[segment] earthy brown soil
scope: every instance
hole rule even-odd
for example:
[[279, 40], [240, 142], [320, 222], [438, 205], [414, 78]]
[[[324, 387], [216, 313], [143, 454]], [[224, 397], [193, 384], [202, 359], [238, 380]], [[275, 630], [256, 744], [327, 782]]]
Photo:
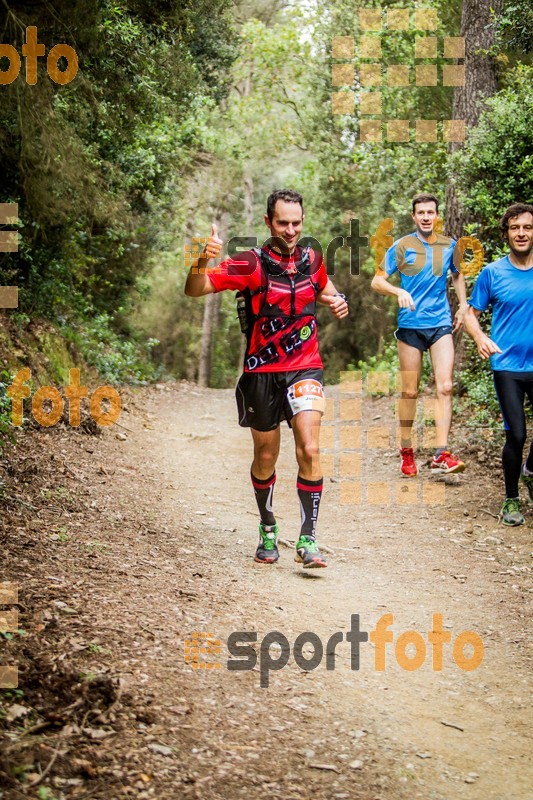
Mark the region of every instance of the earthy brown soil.
[[[97, 798], [284, 798], [387, 800], [525, 800], [532, 797], [529, 629], [531, 585], [531, 505], [525, 527], [510, 529], [497, 524], [501, 483], [495, 450], [481, 436], [456, 429], [456, 442], [469, 458], [469, 471], [437, 484], [424, 465], [418, 478], [400, 483], [393, 442], [364, 451], [359, 478], [363, 502], [355, 504], [345, 476], [348, 461], [325, 459], [329, 474], [320, 515], [320, 539], [328, 548], [329, 569], [304, 572], [293, 560], [293, 549], [283, 546], [277, 566], [258, 565], [253, 562], [258, 518], [249, 481], [250, 435], [236, 425], [233, 393], [180, 384], [128, 393], [120, 423], [97, 436], [64, 427], [24, 432], [2, 459], [1, 579], [19, 586], [20, 633], [3, 642], [0, 663], [19, 665], [19, 689], [1, 691], [1, 798]], [[269, 687], [260, 688], [261, 641], [269, 631], [279, 631], [292, 646], [300, 632], [315, 632], [325, 644], [333, 633], [349, 631], [351, 615], [360, 614], [361, 629], [369, 632], [388, 611], [394, 616], [384, 672], [375, 670], [373, 643], [361, 643], [360, 670], [350, 669], [350, 644], [337, 644], [335, 670], [326, 670], [326, 656], [313, 672], [302, 669], [292, 656], [284, 669], [269, 673]], [[433, 671], [430, 644], [424, 664], [414, 672], [399, 668], [394, 652], [400, 633], [415, 629], [427, 640], [434, 612], [442, 615], [453, 642], [462, 631], [476, 631], [485, 645], [480, 668], [465, 672], [454, 663], [451, 643], [444, 646], [443, 671]], [[283, 539], [294, 541], [299, 527], [292, 435], [284, 428], [275, 499]], [[227, 640], [232, 631], [256, 632], [258, 663], [253, 671], [229, 671]], [[220, 654], [200, 654], [200, 662], [222, 665], [195, 669], [185, 661], [185, 642], [195, 633], [209, 633], [221, 642]], [[392, 426], [392, 399], [367, 397], [363, 405], [363, 426]], [[338, 401], [323, 439], [330, 455], [346, 444]]]

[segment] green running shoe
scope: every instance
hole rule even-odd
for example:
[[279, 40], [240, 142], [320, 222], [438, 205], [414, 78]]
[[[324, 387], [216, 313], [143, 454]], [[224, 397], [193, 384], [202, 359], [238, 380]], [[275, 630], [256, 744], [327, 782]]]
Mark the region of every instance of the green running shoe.
[[518, 526], [524, 524], [525, 519], [520, 510], [520, 502], [518, 498], [506, 498], [502, 506], [500, 514], [502, 523], [508, 526]]
[[317, 544], [314, 538], [309, 536], [301, 535], [296, 545], [296, 549], [295, 562], [302, 563], [304, 568], [313, 568], [328, 567], [325, 558], [321, 555]]
[[279, 552], [277, 546], [277, 538], [279, 530], [277, 523], [273, 526], [264, 526], [261, 522], [259, 525], [259, 533], [260, 539], [255, 553], [254, 560], [259, 563], [275, 563], [279, 557]]
[[533, 475], [525, 472], [526, 467], [524, 462], [522, 467], [521, 474], [521, 479], [525, 485], [528, 491], [529, 495], [530, 501], [533, 502]]

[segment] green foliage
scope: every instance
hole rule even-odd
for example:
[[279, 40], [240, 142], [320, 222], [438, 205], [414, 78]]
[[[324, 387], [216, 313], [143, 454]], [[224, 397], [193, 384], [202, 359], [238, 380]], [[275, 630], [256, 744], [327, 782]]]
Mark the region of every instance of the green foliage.
[[240, 329], [236, 313], [236, 306], [234, 293], [226, 292], [221, 296], [221, 312], [219, 316], [219, 322], [214, 333], [212, 345], [212, 361], [211, 380], [210, 384], [214, 387], [225, 388], [234, 386], [242, 367], [238, 360], [241, 348], [241, 344], [244, 337]]
[[464, 394], [461, 405], [469, 411], [469, 418], [466, 423], [467, 427], [470, 423], [474, 427], [479, 424], [497, 428], [501, 427], [501, 415], [494, 387], [492, 372], [489, 363], [480, 360], [475, 344], [470, 340], [465, 340], [465, 356], [462, 370], [455, 376], [458, 382], [459, 394]]
[[[230, 0], [169, 0], [163, 4], [147, 0], [106, 0], [97, 4], [84, 0], [58, 0], [53, 8], [48, 4], [9, 3], [10, 13], [2, 11], [3, 33], [20, 51], [26, 25], [37, 25], [39, 40], [48, 48], [64, 40], [76, 47], [80, 69], [73, 83], [60, 87], [47, 78], [45, 62], [40, 59], [37, 85], [27, 86], [23, 75], [2, 90], [3, 135], [0, 141], [2, 201], [19, 203], [19, 253], [5, 255], [0, 262], [0, 285], [19, 285], [20, 313], [32, 317], [37, 315], [76, 326], [83, 320], [106, 314], [109, 325], [115, 325], [115, 308], [126, 307], [163, 234], [166, 223], [182, 197], [184, 181], [203, 142], [205, 111], [226, 94], [227, 73], [236, 53]], [[138, 372], [128, 343], [116, 364], [107, 366], [111, 376]], [[85, 338], [91, 338], [90, 324]]]
[[42, 786], [38, 788], [37, 795], [38, 800], [59, 800], [56, 794], [48, 787]]
[[19, 702], [24, 700], [24, 690], [17, 688], [9, 689], [3, 690], [2, 695], [3, 699], [15, 702]]
[[481, 115], [478, 126], [471, 131], [466, 146], [451, 159], [449, 169], [453, 174], [463, 203], [473, 214], [478, 225], [479, 234], [489, 256], [498, 257], [502, 244], [498, 229], [498, 221], [505, 209], [514, 202], [531, 202], [533, 198], [533, 132], [531, 126], [533, 111], [533, 96], [531, 92], [531, 83], [533, 79], [533, 68], [520, 65], [510, 78], [509, 84], [486, 102], [486, 109]]
[[[369, 3], [336, 0], [318, 4], [316, 15], [306, 18], [306, 33], [312, 40], [313, 57], [305, 74], [305, 125], [300, 129], [307, 151], [304, 166], [297, 163], [286, 181], [303, 193], [306, 203], [305, 231], [327, 245], [336, 236], [348, 236], [350, 218], [359, 219], [361, 235], [371, 236], [382, 218], [392, 217], [396, 223], [392, 235], [397, 238], [411, 231], [410, 200], [419, 191], [431, 191], [444, 200], [446, 184], [446, 146], [442, 141], [434, 144], [388, 142], [362, 143], [359, 139], [360, 116], [358, 84], [356, 79], [354, 114], [346, 115], [331, 115], [331, 38], [340, 35], [358, 36], [359, 30], [359, 9]], [[340, 325], [326, 313], [320, 315], [321, 351], [325, 360], [328, 380], [333, 380], [347, 363], [366, 362], [375, 355], [381, 358], [386, 343], [391, 341], [396, 319], [397, 305], [391, 300], [378, 297], [370, 288], [370, 280], [375, 268], [374, 258], [369, 248], [361, 249], [362, 266], [360, 275], [350, 275], [347, 250], [340, 250], [337, 255], [333, 280], [337, 288], [346, 294], [350, 303], [350, 318]], [[422, 118], [450, 118], [452, 94], [451, 89], [421, 87], [395, 88], [385, 85], [380, 88], [383, 98], [384, 117], [414, 120]], [[383, 64], [414, 63], [415, 31], [394, 32], [384, 29], [381, 36]], [[439, 36], [457, 34], [461, 4], [455, 0], [450, 4], [438, 3], [440, 23]], [[357, 74], [360, 62], [356, 50], [355, 69]]]
[[[347, 366], [349, 371], [357, 370], [361, 372], [363, 380], [367, 380], [369, 373], [388, 373], [389, 377], [387, 394], [396, 392], [397, 377], [399, 373], [399, 362], [397, 348], [395, 343], [391, 342], [390, 344], [386, 345], [381, 354], [368, 357], [368, 360], [360, 360], [355, 364], [351, 363]], [[382, 391], [370, 392], [376, 394], [382, 394]]]
[[526, 54], [532, 53], [533, 47], [533, 7], [530, 3], [516, 2], [516, 0], [505, 0], [501, 14], [495, 17], [494, 23], [497, 37], [497, 46], [499, 50], [509, 49]]
[[[11, 424], [11, 416], [12, 408], [11, 399], [7, 396], [6, 391], [11, 384], [11, 377], [8, 371], [2, 369], [0, 372], [0, 451], [7, 440], [14, 441]], [[3, 491], [3, 485], [0, 481], [0, 498]]]
[[64, 328], [65, 339], [74, 343], [88, 364], [95, 367], [104, 380], [111, 384], [126, 383], [141, 384], [158, 378], [161, 374], [161, 368], [156, 366], [150, 359], [150, 351], [159, 343], [154, 339], [150, 339], [145, 342], [137, 341], [130, 336], [120, 335], [112, 326], [113, 320], [107, 313], [103, 313], [77, 327], [72, 326]]
[[[468, 411], [469, 417], [465, 424], [474, 427], [482, 425], [499, 430], [502, 426], [501, 414], [494, 386], [493, 375], [489, 362], [480, 360], [476, 346], [471, 339], [465, 337], [465, 351], [462, 370], [456, 375], [458, 386], [458, 394], [463, 395], [461, 403], [462, 407]], [[533, 410], [527, 402], [524, 410], [528, 419], [533, 420]], [[485, 327], [485, 319], [483, 314], [481, 320], [482, 327]]]
[[[383, 349], [381, 353], [369, 357], [365, 360], [359, 360], [357, 364], [351, 363], [348, 366], [348, 370], [357, 370], [361, 371], [363, 378], [367, 378], [369, 373], [374, 372], [389, 373], [389, 392], [392, 393], [399, 391], [399, 385], [400, 367], [397, 347], [394, 338]], [[431, 379], [432, 371], [430, 359], [428, 352], [423, 359], [420, 386], [421, 391], [427, 386]]]

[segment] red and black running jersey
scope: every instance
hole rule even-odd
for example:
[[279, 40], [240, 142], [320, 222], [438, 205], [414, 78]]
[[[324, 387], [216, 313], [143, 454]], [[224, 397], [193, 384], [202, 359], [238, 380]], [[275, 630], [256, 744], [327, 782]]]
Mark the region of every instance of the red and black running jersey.
[[301, 260], [302, 250], [298, 247], [292, 256], [283, 256], [267, 246], [262, 253], [268, 257], [261, 259], [256, 251], [245, 251], [209, 270], [208, 275], [216, 292], [226, 289], [241, 291], [250, 290], [253, 317], [252, 327], [247, 343], [244, 367], [244, 372], [280, 372], [323, 367], [319, 351], [315, 310], [316, 296], [327, 284], [328, 278], [322, 257], [310, 249], [308, 259]]

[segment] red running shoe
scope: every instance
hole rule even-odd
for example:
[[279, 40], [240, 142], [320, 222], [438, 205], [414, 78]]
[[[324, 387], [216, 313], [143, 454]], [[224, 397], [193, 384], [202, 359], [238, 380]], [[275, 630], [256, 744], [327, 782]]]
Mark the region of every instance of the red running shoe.
[[413, 448], [400, 448], [401, 461], [400, 472], [407, 477], [415, 477], [418, 473], [418, 468], [415, 461]]
[[432, 461], [431, 468], [432, 474], [440, 474], [459, 473], [465, 471], [465, 463], [463, 462], [454, 455], [447, 451], [443, 451], [438, 458], [434, 457]]

